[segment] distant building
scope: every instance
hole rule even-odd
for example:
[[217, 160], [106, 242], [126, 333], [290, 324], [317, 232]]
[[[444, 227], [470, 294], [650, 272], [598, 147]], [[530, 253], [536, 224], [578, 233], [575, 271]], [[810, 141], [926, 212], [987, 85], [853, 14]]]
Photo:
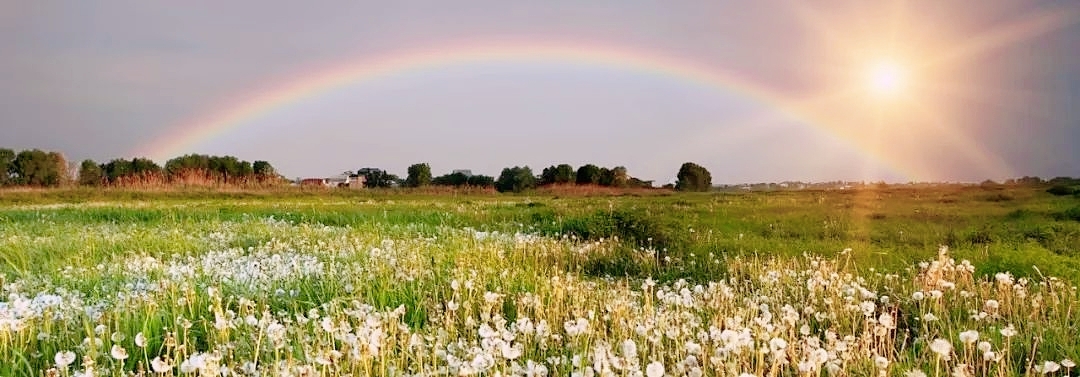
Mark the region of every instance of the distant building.
[[326, 178], [304, 178], [300, 179], [299, 183], [301, 187], [326, 187], [328, 186]]
[[365, 177], [360, 175], [349, 172], [326, 178], [307, 178], [301, 179], [299, 183], [301, 187], [320, 187], [333, 188], [338, 187], [354, 189], [361, 189], [365, 187]]

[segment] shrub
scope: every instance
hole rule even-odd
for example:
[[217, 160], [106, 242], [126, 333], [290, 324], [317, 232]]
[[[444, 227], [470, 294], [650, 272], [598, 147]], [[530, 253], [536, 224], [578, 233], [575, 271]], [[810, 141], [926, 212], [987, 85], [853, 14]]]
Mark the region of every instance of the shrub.
[[1063, 196], [1072, 195], [1080, 193], [1080, 190], [1078, 190], [1074, 187], [1065, 185], [1054, 185], [1045, 191], [1051, 194], [1058, 196]]
[[1075, 221], [1080, 221], [1080, 206], [1076, 206], [1064, 211], [1064, 218]]
[[532, 188], [536, 187], [536, 178], [528, 166], [522, 167], [516, 166], [512, 168], [504, 168], [499, 177], [494, 183], [495, 188], [500, 192], [510, 192], [519, 193]]

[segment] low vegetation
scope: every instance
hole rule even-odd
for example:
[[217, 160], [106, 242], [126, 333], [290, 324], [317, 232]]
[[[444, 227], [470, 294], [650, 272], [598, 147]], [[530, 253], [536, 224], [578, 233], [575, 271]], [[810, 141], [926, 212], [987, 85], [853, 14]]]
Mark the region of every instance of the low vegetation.
[[[619, 196], [561, 196], [431, 195], [407, 190], [376, 193], [343, 191], [221, 191], [29, 190], [0, 192], [0, 280], [0, 361], [0, 375], [567, 375], [722, 376], [733, 375], [1070, 375], [1080, 354], [1080, 342], [1075, 340], [1080, 223], [1071, 217], [1077, 200], [1032, 189], [970, 187], [929, 190], [885, 190]], [[990, 194], [1008, 195], [1012, 200], [980, 200]]]

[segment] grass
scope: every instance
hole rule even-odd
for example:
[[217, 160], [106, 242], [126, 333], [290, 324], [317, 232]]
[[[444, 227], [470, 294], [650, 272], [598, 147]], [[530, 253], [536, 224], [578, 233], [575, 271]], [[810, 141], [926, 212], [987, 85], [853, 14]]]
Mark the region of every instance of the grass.
[[[630, 375], [664, 370], [667, 375], [903, 375], [911, 371], [1003, 376], [1071, 373], [1068, 361], [1079, 358], [1076, 281], [1080, 281], [1080, 201], [1033, 188], [945, 187], [936, 189], [623, 195], [553, 192], [501, 196], [478, 192], [437, 195], [415, 191], [380, 192], [275, 190], [222, 192], [207, 190], [29, 190], [0, 192], [0, 361], [0, 375], [149, 374], [217, 374], [223, 368], [237, 374], [302, 375], [500, 374], [505, 375]], [[939, 354], [930, 345], [940, 338], [953, 349]], [[980, 340], [965, 344], [960, 333], [975, 330]]]

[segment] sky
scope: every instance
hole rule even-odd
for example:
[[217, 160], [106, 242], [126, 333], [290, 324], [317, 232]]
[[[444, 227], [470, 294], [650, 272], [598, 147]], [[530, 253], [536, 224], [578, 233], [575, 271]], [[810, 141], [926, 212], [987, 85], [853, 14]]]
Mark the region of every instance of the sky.
[[326, 176], [364, 167], [379, 167], [403, 176], [408, 165], [426, 161], [437, 176], [459, 168], [496, 176], [503, 167], [528, 165], [536, 172], [554, 164], [625, 166], [633, 177], [672, 183], [682, 162], [693, 161], [711, 170], [714, 183], [856, 180], [875, 181], [976, 181], [1024, 176], [1080, 176], [1080, 2], [1032, 0], [884, 1], [845, 0], [663, 1], [616, 0], [568, 1], [216, 1], [162, 2], [0, 1], [0, 148], [61, 150], [70, 160], [151, 157], [159, 162], [188, 153], [231, 155], [247, 160], [267, 160], [288, 177]]

